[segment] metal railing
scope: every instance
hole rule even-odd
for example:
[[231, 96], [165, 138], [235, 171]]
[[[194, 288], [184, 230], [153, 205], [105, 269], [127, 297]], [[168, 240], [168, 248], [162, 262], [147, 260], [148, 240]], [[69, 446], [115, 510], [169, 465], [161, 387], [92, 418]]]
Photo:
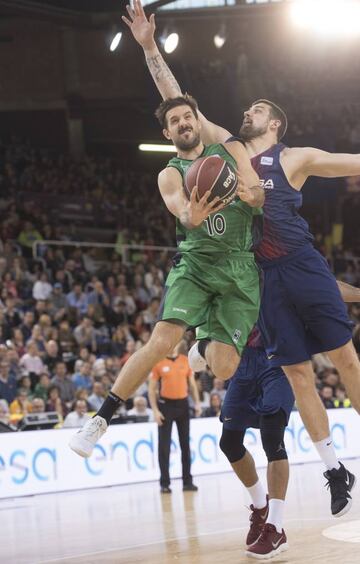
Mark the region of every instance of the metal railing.
[[173, 247], [150, 245], [134, 245], [110, 243], [102, 243], [79, 241], [41, 240], [35, 240], [32, 246], [33, 258], [36, 260], [43, 260], [38, 248], [51, 246], [56, 247], [93, 248], [114, 249], [121, 250], [121, 252], [117, 254], [121, 255], [123, 264], [131, 264], [129, 257], [132, 251], [153, 252], [151, 251], [160, 252], [167, 252], [172, 253], [177, 251], [177, 247]]

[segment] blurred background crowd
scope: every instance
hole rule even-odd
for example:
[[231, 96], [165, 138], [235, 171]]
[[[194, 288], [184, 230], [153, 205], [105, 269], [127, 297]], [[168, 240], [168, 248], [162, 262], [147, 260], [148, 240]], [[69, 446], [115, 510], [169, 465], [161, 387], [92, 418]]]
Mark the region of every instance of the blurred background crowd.
[[[57, 412], [63, 426], [79, 426], [99, 407], [126, 360], [148, 341], [157, 317], [164, 281], [172, 263], [174, 240], [173, 220], [160, 201], [152, 175], [124, 172], [114, 159], [88, 157], [81, 161], [61, 156], [51, 157], [44, 151], [36, 151], [14, 139], [4, 146], [0, 182], [3, 196], [1, 203], [0, 277], [0, 421], [21, 427], [24, 416], [32, 413]], [[323, 354], [314, 359], [319, 393], [327, 408], [350, 407], [336, 371]], [[204, 416], [218, 415], [226, 390], [223, 382], [205, 372], [196, 375]], [[327, 256], [338, 278], [354, 285], [360, 284], [360, 266], [353, 249], [332, 246]], [[152, 419], [147, 400], [147, 387], [145, 383], [119, 412], [120, 420], [129, 421]], [[89, 229], [89, 214], [99, 214], [100, 220], [94, 220], [94, 240], [102, 230], [108, 236], [109, 226], [113, 228], [112, 239], [102, 247], [88, 240], [84, 245], [77, 243], [83, 229]], [[355, 324], [354, 338], [357, 349], [360, 353], [360, 305], [352, 304], [349, 311]], [[79, 203], [70, 210], [61, 208], [61, 198], [65, 197], [69, 204], [74, 193]], [[185, 355], [195, 336], [189, 331], [182, 348]], [[321, 239], [317, 237], [318, 247], [327, 253]], [[49, 208], [45, 200], [53, 196], [53, 207]], [[146, 205], [150, 193], [153, 205]]]
[[[153, 114], [160, 100], [146, 70], [140, 48], [124, 34], [119, 50], [111, 54], [108, 47], [108, 27], [120, 18], [118, 0], [92, 0], [89, 18], [89, 2], [77, 2], [77, 10], [84, 10], [82, 19], [67, 11], [67, 2], [43, 2], [41, 17], [33, 13], [33, 26], [28, 26], [29, 13], [19, 3], [1, 13], [6, 31], [0, 39], [11, 44], [11, 63], [4, 49], [0, 53], [4, 79], [0, 91], [1, 127], [0, 158], [0, 421], [21, 428], [26, 414], [58, 413], [60, 425], [77, 426], [97, 410], [126, 360], [149, 339], [158, 311], [164, 282], [170, 267], [175, 245], [174, 219], [162, 203], [157, 187], [157, 173], [168, 162], [165, 154], [145, 154], [137, 149], [140, 142], [163, 139]], [[359, 56], [357, 42], [308, 42], [306, 34], [295, 32], [279, 2], [251, 6], [239, 0], [237, 9], [221, 8], [227, 40], [221, 50], [214, 48], [213, 37], [219, 30], [219, 13], [214, 10], [194, 11], [192, 18], [170, 15], [180, 34], [179, 48], [167, 58], [182, 87], [197, 98], [204, 115], [237, 134], [244, 110], [254, 100], [268, 97], [283, 106], [290, 120], [285, 143], [292, 145], [310, 145], [332, 151], [360, 152]], [[329, 180], [312, 179], [305, 185], [303, 213], [314, 233], [316, 246], [326, 257], [338, 279], [360, 286], [360, 178]], [[322, 354], [314, 359], [319, 393], [327, 408], [350, 406], [335, 369]], [[204, 415], [218, 415], [226, 391], [223, 383], [206, 372], [196, 375]], [[146, 383], [121, 409], [118, 420], [131, 421], [150, 417]], [[354, 304], [349, 307], [354, 326], [354, 343], [360, 354], [360, 305]], [[168, 13], [157, 11], [157, 30], [160, 37], [168, 24]], [[195, 335], [188, 331], [182, 352], [186, 353]], [[258, 32], [254, 41], [253, 28], [254, 17]], [[52, 9], [60, 3], [64, 11]]]

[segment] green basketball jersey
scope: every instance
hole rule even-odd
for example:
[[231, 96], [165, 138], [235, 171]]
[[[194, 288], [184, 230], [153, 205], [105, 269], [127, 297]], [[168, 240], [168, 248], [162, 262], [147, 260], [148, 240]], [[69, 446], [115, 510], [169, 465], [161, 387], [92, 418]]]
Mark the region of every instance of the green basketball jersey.
[[[180, 252], [193, 252], [202, 254], [225, 253], [236, 251], [248, 252], [252, 250], [255, 242], [253, 238], [253, 216], [262, 216], [262, 210], [258, 208], [253, 208], [236, 196], [234, 200], [226, 207], [220, 211], [212, 214], [199, 226], [193, 229], [186, 229], [177, 218], [176, 221], [176, 235]], [[213, 144], [205, 147], [201, 157], [217, 155], [230, 163], [233, 167], [238, 168], [235, 160], [222, 144]], [[176, 168], [184, 178], [187, 170], [194, 161], [175, 157], [169, 161], [167, 166]]]

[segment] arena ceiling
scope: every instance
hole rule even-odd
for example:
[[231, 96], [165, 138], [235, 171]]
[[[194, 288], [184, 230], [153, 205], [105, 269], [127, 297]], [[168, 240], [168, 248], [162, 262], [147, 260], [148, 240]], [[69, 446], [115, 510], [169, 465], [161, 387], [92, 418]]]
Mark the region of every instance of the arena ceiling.
[[[106, 12], [117, 12], [123, 8], [128, 2], [128, 0], [40, 0], [2, 0], [0, 4], [18, 11], [31, 9], [52, 10], [56, 9], [61, 10], [69, 10], [77, 12], [97, 13]], [[175, 0], [148, 0], [143, 3], [153, 6], [152, 9], [173, 4], [175, 3]], [[245, 3], [250, 0], [218, 0], [222, 8], [226, 8], [228, 3], [230, 5]], [[210, 4], [214, 5], [216, 3], [204, 0], [203, 5]], [[202, 2], [196, 2], [197, 5]]]
[[[125, 7], [129, 0], [0, 0], [0, 19], [17, 18], [30, 18], [36, 20], [51, 21], [60, 25], [70, 25], [82, 27], [97, 27], [118, 17], [120, 13], [125, 13]], [[247, 14], [255, 8], [257, 14], [264, 9], [277, 7], [284, 0], [221, 0], [221, 6], [214, 6], [214, 3], [208, 2], [214, 7], [198, 7], [191, 9], [165, 10], [174, 6], [175, 0], [147, 0], [145, 10], [151, 12], [164, 8], [159, 13], [159, 17], [168, 17], [171, 11], [171, 17], [214, 17], [223, 16], [234, 17], [245, 9]], [[200, 2], [196, 2], [197, 7]]]

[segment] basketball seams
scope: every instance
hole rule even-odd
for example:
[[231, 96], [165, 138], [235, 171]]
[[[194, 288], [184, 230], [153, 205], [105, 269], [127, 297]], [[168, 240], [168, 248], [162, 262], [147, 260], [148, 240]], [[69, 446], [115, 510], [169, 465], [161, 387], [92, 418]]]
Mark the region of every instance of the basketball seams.
[[[211, 193], [217, 182], [223, 171], [226, 164], [227, 164], [226, 161], [223, 160], [222, 166], [221, 167], [217, 176], [213, 182], [212, 186], [209, 189]], [[218, 158], [222, 158], [220, 157], [215, 157]]]
[[[211, 155], [206, 157], [205, 157], [200, 165], [196, 176], [195, 184], [199, 189], [199, 185], [198, 183], [200, 175], [200, 173], [204, 165], [208, 160], [213, 158], [215, 156]], [[214, 182], [213, 185], [209, 188], [210, 192], [213, 188], [214, 186]]]
[[[226, 204], [230, 202], [236, 195], [236, 191], [235, 191], [237, 184], [236, 175], [234, 181], [231, 185], [227, 193], [222, 196], [221, 195], [221, 200]], [[228, 162], [224, 161], [223, 167], [222, 168], [215, 182], [217, 182], [221, 174], [223, 174], [224, 170], [226, 166], [230, 166]], [[228, 199], [232, 196], [234, 196], [230, 199]]]
[[[189, 168], [184, 176], [184, 181], [183, 185], [187, 196], [190, 200], [191, 195], [190, 186], [198, 186], [199, 192], [199, 200], [202, 196], [201, 191], [203, 190], [208, 191], [212, 194], [218, 183], [222, 184], [226, 179], [229, 173], [225, 173], [227, 166], [232, 170], [231, 164], [218, 155], [207, 155], [209, 156], [199, 158], [200, 162], [196, 171], [195, 175], [191, 174]], [[210, 187], [205, 189], [206, 186], [199, 186], [199, 182], [202, 182], [201, 174], [205, 175], [205, 180], [209, 173], [202, 168], [205, 164], [209, 165], [209, 169], [214, 171], [210, 175], [210, 176], [215, 172], [216, 176], [213, 181]], [[227, 192], [221, 196], [221, 200], [227, 205], [236, 195], [235, 191], [237, 183], [236, 176], [233, 182], [229, 187]], [[221, 165], [217, 173], [216, 171], [217, 163], [211, 159], [220, 159]], [[192, 166], [196, 163], [197, 159], [194, 160], [191, 166]]]
[[189, 201], [190, 199], [191, 194], [189, 189], [187, 185], [187, 171], [184, 177], [184, 187], [186, 191]]
[[[233, 192], [237, 185], [237, 180], [235, 175], [234, 183], [231, 186], [228, 191], [221, 199], [226, 201], [226, 199], [231, 196]], [[228, 164], [225, 160], [225, 165], [229, 165]], [[234, 193], [234, 198], [236, 195], [236, 193]]]

